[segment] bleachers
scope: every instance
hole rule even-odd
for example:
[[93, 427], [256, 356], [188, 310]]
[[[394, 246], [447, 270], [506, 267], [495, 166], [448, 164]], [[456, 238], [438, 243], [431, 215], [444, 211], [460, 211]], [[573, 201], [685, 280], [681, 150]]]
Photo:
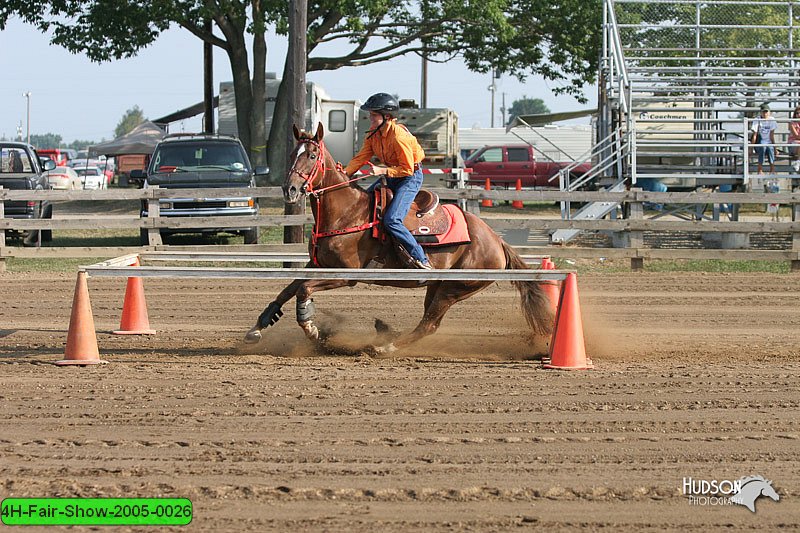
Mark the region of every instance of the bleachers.
[[[571, 183], [566, 171], [561, 176], [561, 190], [576, 190], [592, 179], [609, 189], [618, 190], [624, 183], [645, 188], [664, 185], [675, 191], [730, 185], [738, 189], [759, 188], [764, 181], [782, 178], [791, 185], [800, 178], [789, 165], [787, 134], [791, 114], [800, 99], [800, 1], [604, 0], [603, 27], [603, 50], [600, 75], [601, 95], [598, 105], [597, 144], [584, 158], [592, 162], [594, 170], [588, 178]], [[754, 177], [756, 167], [748, 132], [762, 104], [768, 104], [778, 125], [775, 141], [777, 156], [775, 173]], [[601, 218], [612, 212], [614, 207], [588, 208], [572, 213], [568, 204], [562, 209], [564, 218], [579, 219]], [[566, 242], [579, 232], [559, 230], [552, 235], [553, 242]]]

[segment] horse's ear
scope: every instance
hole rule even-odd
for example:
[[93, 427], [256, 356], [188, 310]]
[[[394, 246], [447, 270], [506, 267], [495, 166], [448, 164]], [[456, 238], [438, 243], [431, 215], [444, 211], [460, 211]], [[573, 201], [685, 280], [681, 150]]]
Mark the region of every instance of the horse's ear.
[[315, 141], [319, 142], [323, 139], [324, 135], [324, 129], [323, 124], [319, 121], [317, 130], [315, 135], [314, 138]]
[[293, 133], [294, 137], [298, 142], [300, 139], [300, 131], [296, 125], [294, 123], [293, 125]]

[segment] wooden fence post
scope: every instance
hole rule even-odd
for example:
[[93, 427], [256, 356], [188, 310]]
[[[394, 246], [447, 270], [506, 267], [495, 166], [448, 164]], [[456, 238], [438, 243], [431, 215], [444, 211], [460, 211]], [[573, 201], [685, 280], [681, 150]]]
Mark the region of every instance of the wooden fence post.
[[[148, 210], [148, 220], [152, 220], [160, 218], [160, 206], [158, 198], [147, 198]], [[150, 227], [147, 229], [148, 237], [148, 246], [158, 246], [163, 244], [159, 227]], [[157, 189], [159, 188], [156, 184], [152, 189]]]
[[[5, 239], [5, 230], [0, 227], [0, 272], [6, 272], [6, 259], [4, 256], [4, 249], [6, 244]], [[0, 200], [0, 219], [4, 219], [4, 201]], [[3, 186], [0, 184], [0, 191], [3, 191]]]
[[[796, 252], [800, 252], [800, 232], [794, 231], [792, 234], [792, 251]], [[792, 213], [792, 221], [796, 222], [800, 220], [800, 204], [795, 203], [791, 205]], [[790, 270], [794, 272], [800, 271], [800, 260], [796, 259], [792, 259], [790, 263]]]
[[[629, 216], [629, 220], [643, 220], [644, 216], [643, 204], [637, 194], [642, 190], [639, 188], [632, 188], [631, 191], [634, 192], [634, 200], [630, 202]], [[628, 245], [630, 249], [637, 251], [642, 248], [644, 243], [643, 238], [643, 231], [629, 231]], [[643, 257], [631, 257], [630, 262], [632, 271], [639, 271], [643, 270]]]

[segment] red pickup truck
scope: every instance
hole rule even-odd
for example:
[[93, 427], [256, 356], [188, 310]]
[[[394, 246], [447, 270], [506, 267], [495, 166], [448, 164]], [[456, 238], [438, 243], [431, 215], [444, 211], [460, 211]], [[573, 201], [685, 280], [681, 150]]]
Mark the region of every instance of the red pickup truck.
[[[537, 160], [533, 146], [521, 144], [519, 145], [486, 146], [471, 154], [465, 162], [465, 167], [472, 168], [468, 184], [475, 185], [484, 185], [487, 177], [495, 185], [514, 187], [518, 178], [522, 187], [559, 188], [558, 175], [559, 170], [572, 164], [572, 161], [560, 161], [556, 162], [543, 158]], [[579, 165], [570, 172], [573, 177], [582, 175], [589, 171], [592, 166], [587, 163]]]

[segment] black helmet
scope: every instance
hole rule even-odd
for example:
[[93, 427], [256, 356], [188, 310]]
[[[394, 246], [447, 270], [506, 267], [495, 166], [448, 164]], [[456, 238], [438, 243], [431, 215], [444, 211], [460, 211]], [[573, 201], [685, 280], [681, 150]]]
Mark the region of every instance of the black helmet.
[[362, 110], [368, 111], [394, 113], [399, 109], [399, 104], [395, 97], [387, 93], [376, 93], [368, 98], [366, 102], [361, 107]]

